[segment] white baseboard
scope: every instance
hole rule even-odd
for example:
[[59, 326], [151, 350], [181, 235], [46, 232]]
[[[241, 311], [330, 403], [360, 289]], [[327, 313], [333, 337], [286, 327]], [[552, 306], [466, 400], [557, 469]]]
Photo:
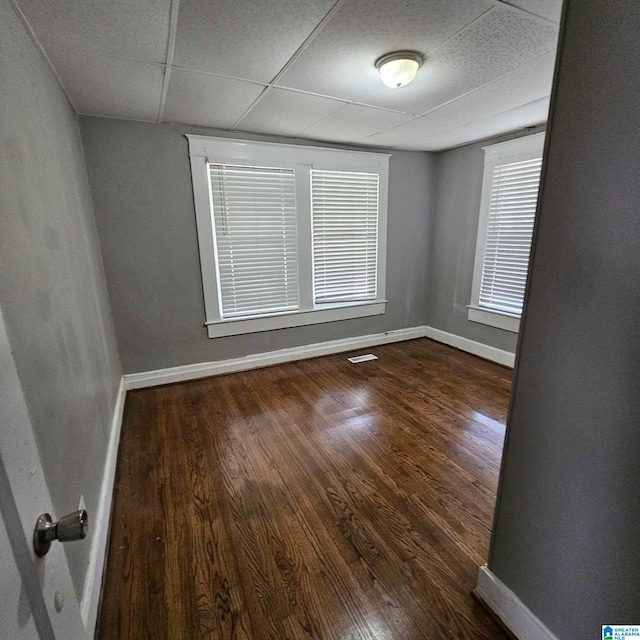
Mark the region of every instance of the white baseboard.
[[361, 349], [383, 344], [425, 337], [427, 326], [409, 328], [362, 336], [313, 344], [257, 354], [239, 358], [208, 362], [124, 375], [125, 389], [134, 389], [143, 388], [252, 369], [319, 356]]
[[479, 568], [478, 581], [476, 591], [482, 599], [519, 640], [559, 640], [522, 602], [513, 591], [512, 591], [493, 574], [486, 565]]
[[499, 364], [513, 368], [515, 360], [515, 354], [478, 342], [453, 334], [428, 326], [426, 329], [426, 337], [481, 357]]
[[84, 625], [89, 637], [93, 638], [95, 631], [102, 583], [102, 579], [106, 555], [113, 493], [118, 450], [126, 392], [125, 381], [122, 377], [119, 387], [115, 403], [111, 428], [100, 493], [98, 511], [91, 523], [94, 533], [81, 604], [81, 614]]

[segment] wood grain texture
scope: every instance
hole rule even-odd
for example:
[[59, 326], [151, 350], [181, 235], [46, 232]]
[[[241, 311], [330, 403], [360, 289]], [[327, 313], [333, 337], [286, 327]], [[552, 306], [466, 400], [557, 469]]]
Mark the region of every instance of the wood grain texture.
[[504, 633], [471, 595], [479, 565], [486, 561], [512, 371], [429, 340], [421, 339], [373, 348], [380, 359], [351, 365], [344, 354], [128, 393], [118, 465], [108, 564], [97, 636], [100, 640], [152, 639], [258, 639], [415, 640], [507, 638]]

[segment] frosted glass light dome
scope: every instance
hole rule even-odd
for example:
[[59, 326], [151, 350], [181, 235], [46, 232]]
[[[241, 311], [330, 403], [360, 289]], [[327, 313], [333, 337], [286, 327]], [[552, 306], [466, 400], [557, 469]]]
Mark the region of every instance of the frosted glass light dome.
[[377, 60], [375, 65], [378, 70], [384, 84], [391, 88], [397, 88], [405, 85], [413, 81], [422, 62], [422, 56], [416, 52], [406, 51], [387, 54]]

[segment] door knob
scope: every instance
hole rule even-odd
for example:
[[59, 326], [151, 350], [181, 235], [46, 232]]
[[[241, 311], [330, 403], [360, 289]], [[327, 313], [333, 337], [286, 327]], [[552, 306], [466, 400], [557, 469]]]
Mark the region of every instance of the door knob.
[[36, 554], [40, 557], [45, 555], [49, 550], [52, 541], [57, 540], [61, 542], [65, 542], [84, 539], [86, 537], [88, 529], [88, 515], [85, 509], [80, 509], [63, 517], [57, 522], [53, 522], [51, 516], [47, 513], [40, 515], [37, 520], [33, 537], [33, 546]]

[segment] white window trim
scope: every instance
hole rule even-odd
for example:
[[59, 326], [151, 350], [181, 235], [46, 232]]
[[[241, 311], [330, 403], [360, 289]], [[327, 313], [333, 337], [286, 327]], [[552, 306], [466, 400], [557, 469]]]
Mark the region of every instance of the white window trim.
[[473, 322], [479, 323], [516, 333], [520, 330], [520, 316], [479, 307], [480, 290], [485, 253], [492, 181], [494, 168], [506, 160], [514, 163], [541, 156], [544, 148], [545, 132], [535, 134], [482, 148], [485, 154], [481, 201], [480, 207], [471, 296], [471, 301], [468, 307], [468, 319]]
[[[319, 147], [259, 142], [194, 135], [186, 135], [188, 139], [205, 307], [205, 322], [209, 338], [228, 336], [377, 315], [385, 313], [387, 220], [388, 212], [388, 168], [390, 155], [371, 152], [350, 151]], [[207, 161], [225, 164], [243, 164], [296, 169], [296, 202], [298, 231], [300, 307], [299, 311], [246, 318], [221, 319], [215, 246], [207, 170]], [[316, 169], [354, 171], [378, 173], [380, 177], [379, 188], [377, 294], [374, 301], [313, 305], [310, 170]]]

